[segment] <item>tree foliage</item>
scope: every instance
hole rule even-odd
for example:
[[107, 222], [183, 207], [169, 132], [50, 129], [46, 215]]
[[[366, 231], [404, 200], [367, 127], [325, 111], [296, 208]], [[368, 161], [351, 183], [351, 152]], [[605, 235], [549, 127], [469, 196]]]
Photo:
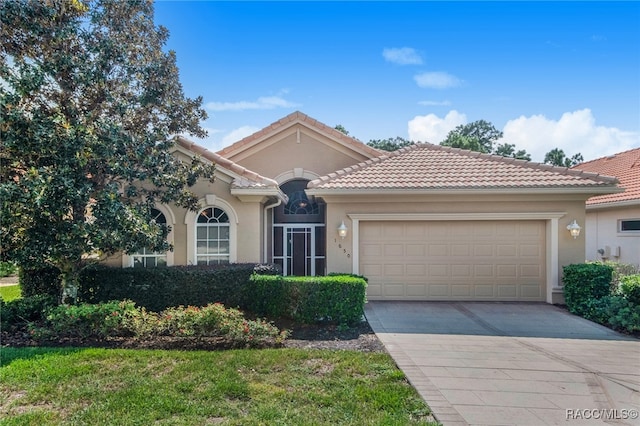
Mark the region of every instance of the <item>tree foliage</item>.
[[382, 139], [370, 140], [367, 145], [376, 149], [387, 151], [394, 151], [413, 144], [413, 142], [405, 139], [401, 137], [396, 137], [394, 138]]
[[530, 161], [532, 157], [524, 150], [516, 150], [514, 144], [505, 143], [497, 144], [497, 141], [503, 137], [503, 132], [496, 129], [493, 124], [484, 120], [479, 120], [474, 122], [457, 126], [454, 130], [450, 131], [446, 138], [440, 145], [497, 155]]
[[15, 0], [0, 2], [0, 117], [1, 149], [0, 153], [1, 255], [27, 266], [48, 264], [61, 269], [65, 290], [63, 294], [74, 297], [79, 272], [87, 263], [89, 254], [110, 254], [123, 250], [131, 253], [143, 247], [159, 250], [168, 250], [165, 240], [168, 230], [150, 220], [150, 209], [156, 202], [173, 203], [189, 208], [196, 208], [197, 196], [187, 189], [201, 177], [213, 179], [213, 167], [195, 159], [191, 162], [180, 162], [171, 152], [173, 146], [172, 135], [185, 132], [200, 137], [206, 135], [199, 123], [206, 117], [201, 98], [186, 98], [179, 81], [175, 52], [162, 51], [168, 37], [168, 30], [154, 25], [152, 2], [144, 0], [113, 1], [107, 0]]
[[558, 148], [555, 148], [550, 151], [546, 153], [544, 159], [544, 163], [562, 167], [572, 167], [583, 162], [584, 161], [583, 157], [580, 152], [576, 154], [571, 157], [567, 157], [563, 150]]
[[495, 128], [491, 123], [484, 120], [479, 120], [474, 122], [458, 126], [448, 134], [446, 139], [440, 143], [442, 146], [446, 146], [476, 151], [484, 153], [492, 153], [495, 142], [503, 136], [503, 133]]
[[346, 135], [349, 135], [349, 131], [342, 125], [341, 124], [337, 124], [334, 128], [336, 130], [337, 130]]

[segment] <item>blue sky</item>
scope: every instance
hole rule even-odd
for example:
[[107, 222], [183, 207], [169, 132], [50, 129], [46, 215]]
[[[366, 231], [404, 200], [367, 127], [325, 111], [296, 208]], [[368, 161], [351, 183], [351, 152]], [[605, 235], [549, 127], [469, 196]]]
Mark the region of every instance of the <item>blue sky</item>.
[[193, 140], [215, 151], [238, 140], [297, 110], [333, 127], [339, 123], [362, 142], [398, 136], [417, 141], [439, 143], [453, 127], [483, 118], [505, 132], [504, 140], [530, 152], [534, 161], [543, 161], [544, 153], [557, 146], [570, 156], [580, 151], [587, 160], [640, 146], [640, 2], [281, 2], [157, 1], [156, 23], [170, 29], [168, 48], [176, 51], [182, 84], [188, 97], [203, 96], [209, 119], [202, 124], [210, 132], [207, 140]]

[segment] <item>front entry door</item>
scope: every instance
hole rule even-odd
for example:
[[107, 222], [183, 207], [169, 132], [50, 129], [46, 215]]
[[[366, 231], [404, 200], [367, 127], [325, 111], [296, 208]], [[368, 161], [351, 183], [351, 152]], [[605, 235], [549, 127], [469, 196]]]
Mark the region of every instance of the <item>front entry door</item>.
[[281, 266], [284, 275], [306, 276], [323, 275], [324, 273], [325, 257], [324, 253], [325, 241], [325, 228], [324, 224], [297, 224], [286, 225], [274, 225], [273, 230], [273, 261]]

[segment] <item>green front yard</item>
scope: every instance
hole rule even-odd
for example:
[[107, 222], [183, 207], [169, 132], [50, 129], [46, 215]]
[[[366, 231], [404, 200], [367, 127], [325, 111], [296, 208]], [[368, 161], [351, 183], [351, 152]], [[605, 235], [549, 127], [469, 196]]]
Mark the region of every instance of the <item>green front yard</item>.
[[387, 354], [343, 351], [280, 349], [219, 351], [215, 352], [147, 350], [16, 348], [3, 347], [1, 351], [0, 384], [0, 415], [3, 425], [53, 425], [64, 424], [139, 425], [153, 424], [194, 425], [213, 424], [238, 425], [429, 425], [429, 410]]
[[5, 301], [10, 301], [19, 298], [21, 295], [20, 285], [12, 285], [10, 286], [0, 286], [0, 298], [1, 298]]
[[[145, 425], [149, 424], [196, 425], [214, 424], [237, 425], [435, 425], [429, 409], [387, 353], [333, 350], [297, 349], [291, 348], [202, 351], [88, 348], [14, 347], [0, 346], [0, 425]], [[95, 309], [84, 312], [82, 306], [57, 308], [50, 311], [61, 325], [76, 331], [100, 311]], [[183, 315], [221, 310], [217, 306], [168, 311], [175, 321]], [[0, 296], [6, 301], [20, 297], [19, 286], [0, 287]], [[116, 313], [118, 307], [103, 303]], [[233, 319], [222, 311], [224, 319]], [[77, 325], [70, 320], [82, 320]]]

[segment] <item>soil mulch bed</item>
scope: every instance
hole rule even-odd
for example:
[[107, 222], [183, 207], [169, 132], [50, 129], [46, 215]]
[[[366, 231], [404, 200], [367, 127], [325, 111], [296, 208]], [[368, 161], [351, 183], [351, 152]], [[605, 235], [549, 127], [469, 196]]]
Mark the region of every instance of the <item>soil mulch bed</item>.
[[[36, 341], [27, 333], [1, 331], [0, 336], [0, 347], [22, 347], [31, 346], [66, 347], [96, 347], [142, 349], [204, 350], [220, 350], [238, 348], [233, 343], [221, 338], [176, 338], [168, 336], [158, 336], [152, 339], [114, 338], [104, 340], [73, 338], [68, 338], [43, 342]], [[356, 326], [346, 329], [332, 325], [301, 325], [282, 322], [274, 323], [281, 329], [286, 329], [290, 331], [290, 335], [281, 346], [288, 348], [347, 350], [366, 352], [385, 352], [384, 347], [365, 320]]]

